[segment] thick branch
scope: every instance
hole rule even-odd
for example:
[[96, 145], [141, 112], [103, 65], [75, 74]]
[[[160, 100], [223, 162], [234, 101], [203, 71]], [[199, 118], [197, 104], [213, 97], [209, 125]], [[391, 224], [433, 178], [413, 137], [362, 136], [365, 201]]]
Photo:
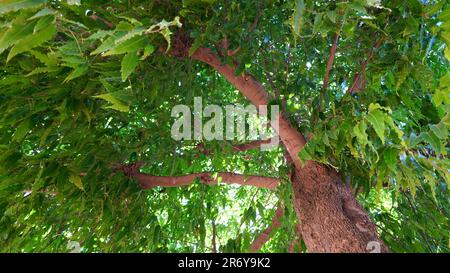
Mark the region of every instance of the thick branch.
[[281, 224], [280, 220], [283, 215], [284, 211], [282, 207], [278, 207], [275, 213], [275, 216], [273, 217], [271, 226], [268, 227], [253, 241], [248, 251], [253, 253], [259, 251], [264, 244], [270, 239], [270, 236], [273, 230], [281, 226]]
[[[266, 139], [268, 140], [258, 140], [246, 143], [239, 144], [232, 146], [233, 151], [237, 152], [241, 152], [253, 149], [257, 149], [261, 147], [261, 145], [266, 144], [268, 144], [267, 145], [271, 143], [271, 139]], [[212, 153], [211, 150], [207, 149], [203, 143], [199, 143], [194, 149], [199, 150], [202, 154], [209, 155]]]
[[[253, 104], [257, 107], [261, 105], [268, 105], [268, 95], [263, 86], [250, 75], [246, 74], [235, 76], [235, 67], [230, 67], [232, 66], [222, 64], [221, 59], [208, 48], [199, 48], [192, 56], [193, 59], [203, 62], [211, 66], [234, 86]], [[301, 169], [302, 166], [297, 155], [306, 142], [305, 137], [289, 124], [289, 122], [283, 117], [278, 115], [279, 128], [274, 128], [280, 136], [280, 137], [294, 161], [296, 168]]]
[[326, 92], [325, 91], [329, 82], [329, 77], [330, 71], [332, 68], [336, 52], [337, 48], [337, 43], [339, 39], [339, 34], [336, 33], [334, 39], [330, 52], [327, 64], [327, 68], [326, 71], [322, 88], [322, 92]]
[[363, 85], [364, 76], [366, 69], [367, 66], [369, 62], [374, 56], [377, 49], [382, 45], [383, 39], [384, 38], [380, 38], [376, 43], [369, 53], [367, 58], [361, 65], [360, 71], [356, 74], [354, 79], [347, 92], [351, 94], [357, 93], [362, 89]]
[[275, 178], [260, 176], [246, 176], [238, 174], [223, 172], [219, 172], [216, 178], [213, 177], [211, 173], [206, 172], [177, 176], [155, 176], [139, 172], [127, 174], [138, 181], [140, 186], [144, 189], [150, 189], [157, 186], [164, 187], [176, 187], [190, 185], [198, 177], [204, 184], [213, 185], [218, 183], [220, 178], [222, 183], [231, 184], [237, 184], [247, 186], [252, 186], [270, 189], [275, 189], [279, 183], [279, 179]]
[[269, 144], [271, 143], [271, 139], [266, 139], [268, 140], [257, 140], [252, 142], [240, 144], [233, 146], [233, 150], [239, 152], [260, 148], [262, 144]]

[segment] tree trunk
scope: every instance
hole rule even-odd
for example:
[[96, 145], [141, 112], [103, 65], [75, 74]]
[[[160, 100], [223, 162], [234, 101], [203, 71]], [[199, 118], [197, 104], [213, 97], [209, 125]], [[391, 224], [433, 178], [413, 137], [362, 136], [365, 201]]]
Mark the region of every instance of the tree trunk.
[[[306, 143], [304, 136], [292, 126], [283, 116], [279, 115], [279, 128], [275, 128], [292, 160], [296, 170], [292, 180], [295, 196], [295, 202], [294, 206], [301, 225], [302, 235], [309, 251], [314, 252], [385, 252], [389, 251], [387, 247], [378, 237], [375, 226], [371, 221], [367, 214], [348, 189], [342, 182], [336, 171], [311, 161], [302, 166], [298, 156], [299, 151], [303, 148]], [[268, 94], [263, 86], [250, 75], [245, 73], [238, 76], [235, 75], [235, 68], [222, 63], [219, 57], [207, 48], [198, 48], [191, 57], [211, 66], [241, 92], [251, 102], [256, 106], [268, 104]]]
[[389, 250], [382, 240], [380, 240], [377, 234], [375, 225], [370, 220], [366, 212], [351, 193], [348, 187], [344, 185], [336, 171], [314, 162], [310, 161], [300, 170], [296, 170], [292, 178], [295, 199], [294, 206], [299, 219], [302, 235], [309, 252], [388, 252]]

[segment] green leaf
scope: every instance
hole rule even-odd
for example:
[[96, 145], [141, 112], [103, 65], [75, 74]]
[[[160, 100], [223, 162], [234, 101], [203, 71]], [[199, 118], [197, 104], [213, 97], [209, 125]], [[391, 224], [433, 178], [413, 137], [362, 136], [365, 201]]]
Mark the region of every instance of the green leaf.
[[134, 52], [144, 48], [149, 42], [148, 38], [144, 36], [139, 36], [141, 37], [136, 37], [129, 39], [124, 42], [117, 45], [114, 47], [102, 55], [106, 56], [120, 54], [128, 53], [130, 52]]
[[367, 129], [367, 125], [364, 120], [362, 120], [353, 128], [353, 132], [356, 137], [359, 144], [363, 147], [365, 147], [368, 143], [368, 136], [366, 132]]
[[39, 19], [34, 28], [33, 33], [35, 33], [42, 29], [43, 29], [49, 25], [54, 23], [55, 17], [56, 16], [50, 15], [46, 15], [48, 16], [44, 16]]
[[69, 181], [72, 183], [78, 188], [83, 191], [85, 191], [82, 181], [81, 177], [79, 175], [73, 174], [69, 176]]
[[141, 58], [140, 59], [140, 60], [144, 60], [155, 51], [155, 47], [153, 45], [149, 44], [150, 45], [145, 46], [143, 54]]
[[26, 78], [27, 77], [38, 74], [45, 73], [49, 73], [58, 71], [58, 68], [56, 67], [38, 67], [34, 69], [33, 69], [30, 73], [26, 74]]
[[435, 14], [440, 10], [441, 10], [444, 5], [446, 1], [447, 0], [441, 0], [433, 4], [431, 2], [427, 4], [426, 9], [426, 13], [429, 17]]
[[384, 151], [384, 161], [386, 164], [390, 169], [395, 170], [396, 168], [397, 161], [398, 155], [398, 151], [394, 148], [390, 148], [392, 147], [388, 148]]
[[79, 77], [80, 77], [87, 73], [88, 69], [89, 68], [87, 64], [83, 64], [75, 68], [64, 80], [64, 82], [67, 82]]
[[122, 37], [116, 40], [115, 43], [118, 44], [119, 44], [136, 36], [138, 36], [142, 35], [145, 30], [145, 28], [143, 27], [139, 27], [130, 31]]
[[35, 50], [30, 50], [29, 52], [37, 59], [44, 64], [49, 67], [53, 67], [57, 65], [58, 61], [56, 56], [54, 55], [56, 54], [45, 54], [39, 51]]
[[189, 53], [188, 51], [189, 57], [192, 56], [193, 53], [202, 45], [204, 41], [203, 40], [203, 36], [200, 36], [196, 38], [193, 43], [189, 49]]
[[48, 41], [53, 38], [56, 32], [56, 26], [53, 24], [49, 24], [43, 29], [37, 32], [22, 39], [13, 47], [9, 53], [7, 58], [7, 62], [8, 62], [15, 56], [23, 52], [29, 51], [29, 50], [41, 45], [45, 42]]
[[29, 22], [25, 25], [24, 25], [20, 22], [13, 22], [12, 26], [7, 30], [5, 34], [1, 37], [0, 42], [0, 54], [8, 48], [15, 43], [16, 43], [22, 39], [22, 38], [26, 37], [30, 34], [32, 34], [35, 23], [33, 22]]
[[93, 97], [95, 98], [99, 98], [107, 101], [111, 103], [112, 105], [105, 107], [111, 109], [123, 112], [128, 112], [129, 110], [129, 106], [124, 103], [115, 96], [114, 93], [107, 93], [105, 94], [98, 95]]
[[30, 120], [31, 119], [27, 118], [19, 124], [14, 134], [12, 139], [16, 141], [19, 141], [23, 139], [29, 131], [30, 129]]
[[379, 110], [380, 109], [376, 109], [370, 112], [369, 111], [367, 118], [368, 120], [372, 125], [375, 131], [381, 140], [384, 145], [385, 137], [384, 135], [385, 131], [385, 126], [384, 117], [384, 113]]
[[313, 33], [317, 33], [321, 31], [323, 24], [322, 19], [322, 15], [323, 14], [320, 13], [316, 14], [316, 15], [314, 19], [313, 29]]
[[54, 15], [56, 12], [53, 10], [46, 8], [44, 8], [31, 17], [26, 20], [33, 20], [37, 18], [43, 17], [47, 15]]
[[448, 139], [448, 130], [447, 126], [443, 123], [440, 123], [436, 125], [431, 125], [430, 128], [433, 133], [440, 139], [445, 140], [447, 137]]
[[47, 0], [3, 0], [0, 4], [0, 14], [3, 14], [8, 12], [15, 11], [22, 9], [27, 9], [39, 7], [47, 2]]
[[115, 31], [107, 30], [100, 30], [95, 33], [84, 39], [88, 41], [101, 39], [105, 37], [113, 34], [114, 32]]
[[291, 26], [292, 24], [293, 31], [295, 35], [300, 36], [301, 32], [302, 29], [304, 24], [304, 20], [303, 16], [305, 8], [305, 4], [303, 0], [298, 0], [295, 5], [295, 7], [294, 12], [292, 17], [292, 21]]
[[160, 22], [149, 27], [145, 32], [145, 34], [156, 33], [163, 35], [163, 36], [166, 41], [168, 45], [166, 51], [167, 53], [170, 49], [171, 45], [171, 35], [172, 33], [170, 29], [171, 26], [175, 26], [180, 28], [182, 25], [178, 16], [176, 16], [172, 21], [168, 22], [164, 19], [160, 21]]
[[447, 46], [444, 52], [444, 54], [448, 61], [450, 61], [450, 46]]
[[135, 69], [137, 66], [139, 62], [139, 58], [137, 52], [130, 52], [124, 56], [121, 63], [121, 73], [122, 81], [125, 81], [128, 77]]
[[[93, 55], [99, 54], [111, 49], [115, 44], [116, 37], [112, 36], [110, 37], [109, 37], [105, 40], [103, 42], [99, 47], [89, 54], [92, 56]], [[102, 33], [100, 34], [97, 35], [99, 36], [106, 35], [108, 34]], [[93, 35], [95, 35], [94, 33]], [[97, 37], [96, 39], [98, 39]]]
[[355, 11], [358, 12], [365, 14], [367, 14], [367, 11], [365, 7], [360, 3], [356, 2], [353, 2], [349, 4], [349, 7]]
[[432, 146], [433, 150], [435, 150], [436, 154], [441, 154], [445, 155], [446, 153], [444, 145], [442, 144], [440, 140], [435, 134], [433, 131], [429, 131], [429, 132], [424, 133], [419, 137], [423, 138], [423, 140], [427, 142]]

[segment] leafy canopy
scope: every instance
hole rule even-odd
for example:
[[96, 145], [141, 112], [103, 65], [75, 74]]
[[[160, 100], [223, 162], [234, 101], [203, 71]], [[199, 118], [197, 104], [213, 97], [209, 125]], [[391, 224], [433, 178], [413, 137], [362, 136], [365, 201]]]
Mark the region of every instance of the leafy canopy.
[[[172, 1], [83, 1], [7, 0], [0, 3], [0, 212], [0, 251], [68, 251], [72, 241], [80, 243], [83, 251], [148, 251], [152, 252], [211, 251], [212, 230], [215, 225], [219, 251], [246, 252], [252, 240], [270, 224], [275, 208], [280, 204], [286, 208], [282, 225], [261, 251], [288, 251], [296, 232], [289, 176], [281, 148], [270, 152], [252, 151], [232, 153], [233, 142], [206, 142], [211, 152], [208, 156], [199, 152], [195, 141], [175, 142], [170, 135], [170, 110], [177, 104], [193, 105], [194, 96], [201, 96], [205, 104], [249, 103], [233, 87], [211, 69], [188, 58], [181, 59], [169, 56], [175, 33], [185, 33], [193, 43], [188, 54], [205, 45], [222, 54], [221, 44], [225, 38], [234, 55], [222, 57], [224, 63], [239, 63], [236, 74], [246, 71], [262, 82], [274, 99], [271, 103], [281, 105], [292, 124], [309, 137], [308, 143], [299, 155], [302, 160], [315, 160], [337, 169], [352, 186], [378, 226], [382, 237], [393, 251], [449, 252], [448, 229], [449, 206], [448, 201], [449, 172], [448, 147], [450, 71], [450, 5], [445, 1], [410, 0], [292, 1], [198, 1], [194, 0]], [[155, 175], [178, 175], [206, 171], [225, 171], [281, 177], [284, 182], [276, 191], [223, 185], [213, 187], [196, 183], [189, 187], [142, 190], [131, 179], [113, 171], [114, 163], [147, 162], [141, 171]], [[339, 38], [328, 85], [322, 90], [331, 46], [337, 34]], [[348, 93], [355, 77], [361, 78], [354, 93]]]

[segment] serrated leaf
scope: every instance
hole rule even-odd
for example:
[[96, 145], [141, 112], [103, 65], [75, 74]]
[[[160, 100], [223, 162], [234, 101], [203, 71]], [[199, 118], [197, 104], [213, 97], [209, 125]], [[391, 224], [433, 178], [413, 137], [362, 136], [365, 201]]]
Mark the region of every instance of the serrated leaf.
[[334, 23], [336, 23], [336, 18], [337, 14], [336, 16], [336, 11], [334, 10], [332, 11], [327, 12], [327, 15], [331, 22], [332, 21]]
[[0, 4], [0, 14], [3, 14], [8, 12], [15, 11], [22, 9], [27, 9], [39, 7], [47, 2], [47, 0], [3, 0]]
[[428, 16], [429, 17], [437, 13], [444, 5], [445, 4], [446, 0], [441, 0], [435, 3], [434, 4], [430, 3], [426, 6], [426, 13]]
[[40, 18], [37, 22], [34, 28], [33, 33], [36, 33], [42, 29], [46, 28], [49, 25], [54, 23], [55, 17], [52, 15], [48, 15]]
[[119, 44], [136, 36], [140, 36], [145, 30], [146, 29], [142, 27], [138, 27], [130, 31], [122, 37], [116, 40], [115, 43], [118, 44]]
[[202, 36], [200, 36], [196, 38], [193, 43], [189, 49], [189, 53], [188, 51], [189, 57], [192, 56], [193, 53], [202, 45], [203, 41], [203, 40]]
[[303, 0], [298, 0], [296, 3], [292, 19], [292, 23], [291, 24], [295, 35], [300, 36], [304, 23], [302, 22], [304, 21], [303, 16], [305, 8], [305, 4]]
[[168, 45], [166, 49], [166, 53], [170, 50], [171, 46], [171, 35], [172, 33], [170, 29], [171, 26], [181, 27], [182, 25], [178, 16], [176, 16], [173, 21], [168, 22], [164, 19], [157, 24], [155, 24], [149, 27], [145, 32], [146, 34], [155, 33], [159, 33], [163, 36], [166, 41]]
[[49, 73], [58, 71], [58, 68], [56, 67], [38, 67], [31, 71], [30, 73], [26, 74], [26, 78], [27, 77], [38, 74], [45, 73]]
[[76, 78], [83, 76], [88, 70], [88, 65], [86, 64], [76, 67], [64, 80], [64, 82], [67, 82]]
[[115, 32], [114, 31], [108, 30], [100, 30], [95, 33], [94, 33], [85, 39], [86, 40], [88, 41], [93, 40], [101, 39], [109, 35], [111, 35]]
[[84, 188], [81, 177], [78, 175], [73, 174], [69, 176], [69, 181], [72, 183], [78, 188], [83, 191], [84, 191]]
[[442, 144], [439, 138], [431, 131], [423, 133], [418, 138], [426, 142], [431, 145], [431, 146], [436, 153], [437, 154], [441, 154], [441, 153], [445, 155], [446, 153], [445, 148]]
[[124, 56], [121, 63], [121, 73], [122, 81], [125, 81], [128, 77], [135, 69], [137, 66], [139, 62], [139, 58], [137, 52], [130, 52]]
[[115, 44], [115, 41], [116, 37], [112, 36], [110, 37], [108, 37], [105, 41], [104, 39], [103, 43], [92, 52], [91, 51], [90, 55], [94, 55], [99, 54], [111, 49]]
[[41, 52], [34, 50], [30, 50], [29, 52], [37, 59], [44, 64], [49, 67], [52, 67], [57, 65], [58, 60], [55, 54], [45, 54]]
[[8, 62], [16, 55], [30, 50], [36, 47], [41, 45], [47, 41], [53, 38], [56, 33], [56, 27], [54, 24], [50, 24], [43, 29], [37, 32], [22, 39], [17, 43], [15, 45], [8, 54], [7, 61]]
[[155, 51], [155, 47], [153, 45], [149, 44], [150, 45], [145, 46], [143, 54], [141, 58], [140, 59], [140, 60], [144, 60]]
[[387, 148], [384, 152], [383, 156], [385, 164], [392, 170], [395, 170], [398, 156], [398, 152], [396, 149], [392, 148]]
[[25, 25], [21, 24], [17, 24], [13, 22], [12, 26], [7, 30], [5, 34], [1, 37], [0, 42], [0, 54], [15, 43], [16, 43], [33, 32], [33, 29], [35, 24], [34, 22], [30, 22]]
[[144, 48], [149, 42], [148, 38], [144, 36], [139, 36], [141, 37], [136, 37], [129, 39], [124, 42], [112, 47], [113, 48], [103, 54], [105, 56], [121, 54], [137, 51]]
[[54, 15], [56, 12], [53, 10], [46, 8], [44, 8], [31, 17], [26, 20], [34, 20], [34, 19], [42, 17], [48, 15]]
[[355, 11], [358, 12], [365, 14], [367, 14], [367, 11], [365, 7], [361, 4], [357, 2], [353, 2], [349, 4], [349, 7]]
[[376, 109], [368, 113], [367, 118], [373, 127], [375, 131], [381, 140], [384, 145], [385, 138], [384, 134], [385, 132], [385, 128], [384, 113], [379, 110], [380, 109]]
[[365, 147], [368, 143], [368, 136], [366, 132], [367, 128], [367, 125], [364, 120], [362, 120], [353, 128], [353, 132], [357, 139], [357, 140], [362, 147]]
[[129, 106], [124, 103], [116, 97], [115, 98], [114, 93], [108, 93], [99, 95], [95, 96], [92, 97], [96, 98], [99, 98], [107, 101], [111, 103], [113, 105], [107, 106], [104, 108], [109, 108], [115, 110], [123, 112], [128, 112], [129, 110]]
[[39, 148], [43, 147], [48, 136], [51, 132], [53, 129], [53, 125], [48, 127], [44, 130], [44, 131], [40, 138], [39, 144]]
[[438, 123], [440, 124], [432, 125], [430, 127], [431, 131], [440, 139], [444, 139], [448, 138], [448, 130], [447, 125], [446, 127], [444, 123]]
[[388, 113], [392, 113], [392, 110], [388, 107], [384, 107], [377, 103], [371, 103], [368, 108], [369, 112], [370, 112], [376, 109], [381, 109], [387, 111]]
[[12, 139], [16, 141], [19, 141], [23, 139], [29, 131], [30, 129], [30, 119], [27, 118], [19, 124], [14, 134]]

